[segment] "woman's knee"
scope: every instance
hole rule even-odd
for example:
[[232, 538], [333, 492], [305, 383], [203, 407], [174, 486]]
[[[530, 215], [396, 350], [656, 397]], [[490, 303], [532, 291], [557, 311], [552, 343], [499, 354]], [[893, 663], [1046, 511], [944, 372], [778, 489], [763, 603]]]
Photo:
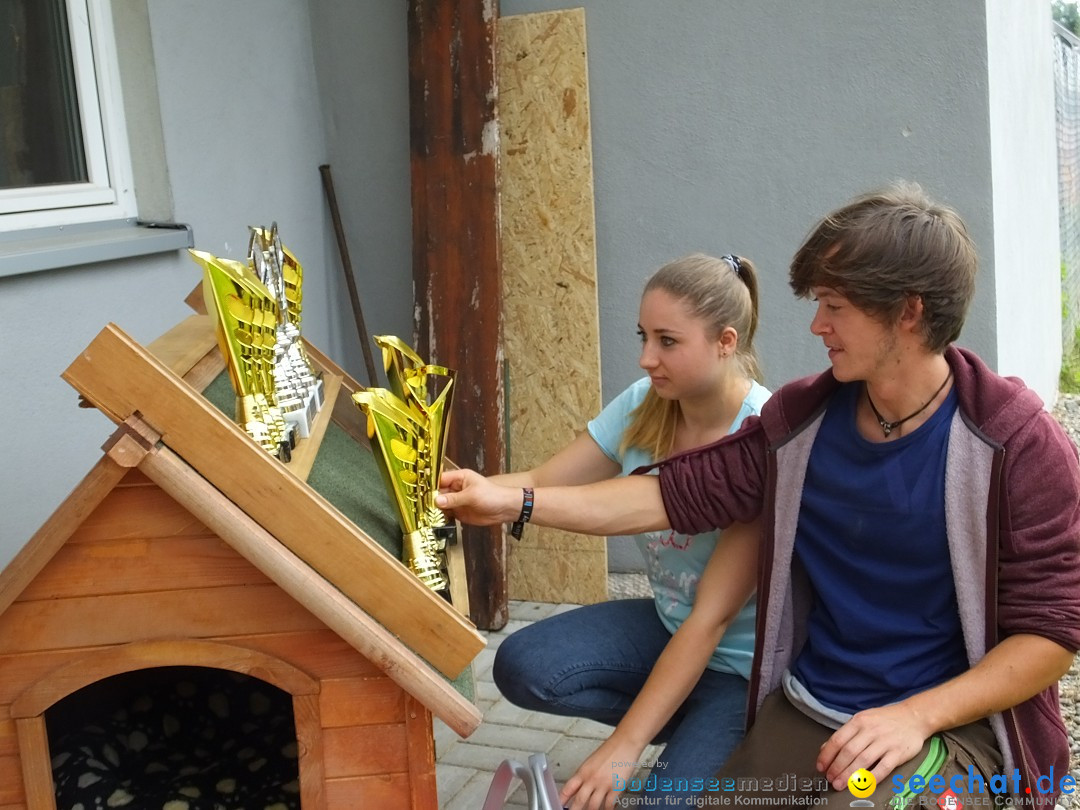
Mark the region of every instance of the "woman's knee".
[[518, 631], [505, 639], [497, 649], [492, 672], [493, 679], [501, 694], [516, 705], [525, 708], [540, 708], [545, 704], [542, 680], [547, 668], [543, 664], [544, 652], [522, 637], [524, 631]]

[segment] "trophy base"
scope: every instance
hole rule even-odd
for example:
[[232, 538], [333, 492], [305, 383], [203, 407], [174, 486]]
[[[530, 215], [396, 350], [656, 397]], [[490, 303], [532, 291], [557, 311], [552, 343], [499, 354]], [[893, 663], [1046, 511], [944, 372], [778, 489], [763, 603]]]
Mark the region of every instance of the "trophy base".
[[318, 385], [314, 387], [305, 399], [295, 407], [288, 410], [283, 410], [282, 415], [285, 421], [291, 424], [300, 438], [305, 439], [310, 436], [311, 429], [320, 408], [322, 399], [322, 381], [320, 379]]

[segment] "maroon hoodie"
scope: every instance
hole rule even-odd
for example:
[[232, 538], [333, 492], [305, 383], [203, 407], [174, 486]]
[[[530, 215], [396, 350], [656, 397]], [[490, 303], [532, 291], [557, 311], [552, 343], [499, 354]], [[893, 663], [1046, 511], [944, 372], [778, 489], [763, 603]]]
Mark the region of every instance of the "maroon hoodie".
[[[953, 371], [959, 405], [950, 430], [945, 482], [945, 501], [949, 548], [966, 651], [971, 666], [1004, 637], [1016, 634], [1040, 635], [1073, 652], [1080, 648], [1080, 468], [1075, 447], [1042, 406], [1040, 398], [1017, 379], [998, 376], [970, 351], [950, 347], [944, 355]], [[748, 417], [739, 431], [709, 446], [679, 454], [659, 464], [661, 493], [673, 529], [693, 534], [755, 519], [764, 510], [764, 543], [760, 560], [755, 655], [750, 685], [748, 723], [801, 649], [811, 595], [807, 581], [793, 571], [793, 549], [806, 463], [829, 398], [840, 387], [830, 371], [785, 385], [765, 404], [760, 417]], [[1006, 775], [1020, 769], [1020, 794], [1056, 796], [1061, 777], [1069, 773], [1069, 747], [1055, 685], [1009, 710], [989, 717], [1003, 755]], [[1037, 778], [1053, 773], [1053, 789], [1043, 794], [1048, 782]]]

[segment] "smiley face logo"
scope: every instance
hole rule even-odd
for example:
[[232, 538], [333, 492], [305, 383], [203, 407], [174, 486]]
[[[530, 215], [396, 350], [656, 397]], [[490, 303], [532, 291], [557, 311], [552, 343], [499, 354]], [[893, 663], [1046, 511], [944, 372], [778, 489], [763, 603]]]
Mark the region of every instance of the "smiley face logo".
[[849, 790], [855, 797], [862, 798], [868, 797], [874, 793], [876, 788], [876, 779], [870, 771], [864, 768], [860, 768], [850, 775], [848, 782], [848, 786]]

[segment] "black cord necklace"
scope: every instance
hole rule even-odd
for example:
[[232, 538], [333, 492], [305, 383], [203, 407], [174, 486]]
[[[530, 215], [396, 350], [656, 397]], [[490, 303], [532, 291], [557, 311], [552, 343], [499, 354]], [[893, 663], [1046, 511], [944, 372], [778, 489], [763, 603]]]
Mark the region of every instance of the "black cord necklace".
[[889, 421], [885, 420], [877, 409], [873, 402], [869, 392], [869, 388], [865, 386], [867, 400], [877, 420], [883, 431], [884, 436], [888, 437], [894, 429], [923, 412], [938, 396], [946, 387], [952, 377], [951, 368], [942, 385], [935, 392], [930, 399], [917, 410], [905, 417], [896, 421]]

